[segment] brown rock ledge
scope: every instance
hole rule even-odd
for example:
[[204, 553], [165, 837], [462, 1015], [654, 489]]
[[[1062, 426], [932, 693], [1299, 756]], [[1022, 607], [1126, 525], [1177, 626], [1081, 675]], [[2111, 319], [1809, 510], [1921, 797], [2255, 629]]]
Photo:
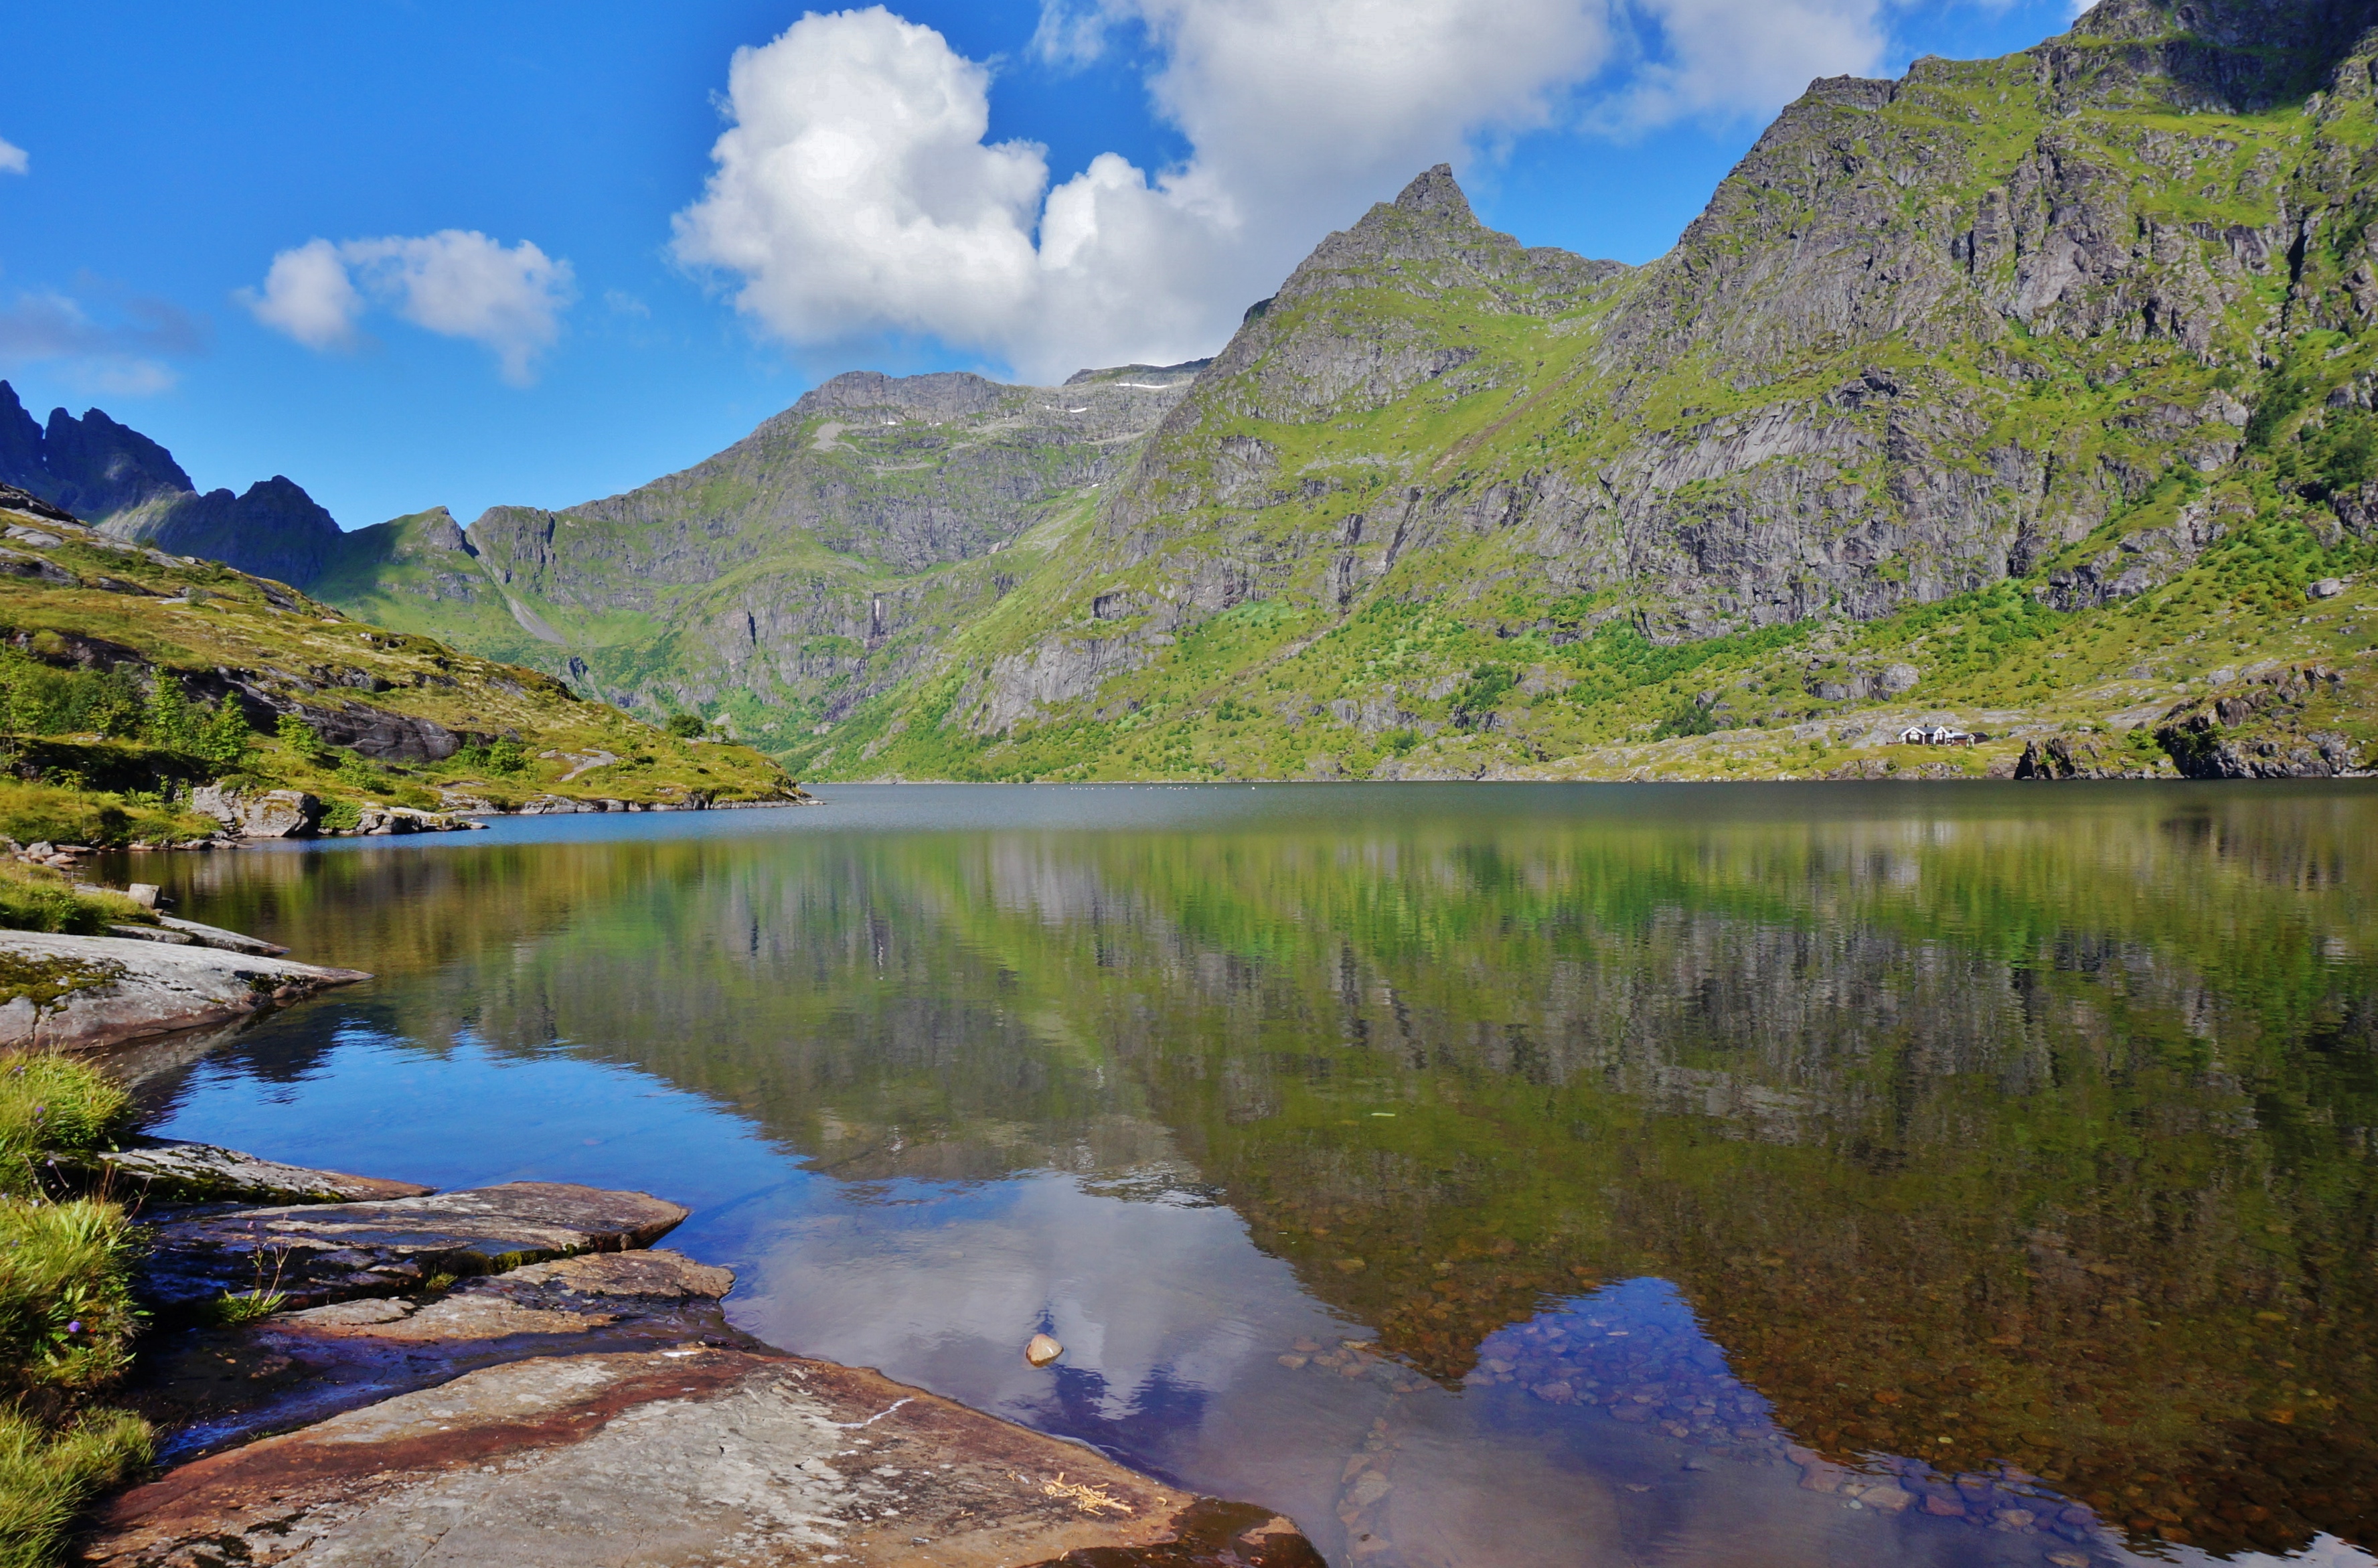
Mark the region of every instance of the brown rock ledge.
[[511, 1361], [184, 1465], [115, 1500], [84, 1552], [93, 1568], [198, 1568], [232, 1562], [263, 1566], [294, 1561], [365, 1568], [505, 1563], [510, 1568], [701, 1568], [806, 1562], [945, 1564], [964, 1568], [1063, 1563], [1086, 1568], [1316, 1568], [1323, 1561], [1290, 1523], [1258, 1508], [1204, 1501], [1129, 1471], [1091, 1451], [1021, 1429], [867, 1371], [746, 1349], [689, 1345], [664, 1350]]

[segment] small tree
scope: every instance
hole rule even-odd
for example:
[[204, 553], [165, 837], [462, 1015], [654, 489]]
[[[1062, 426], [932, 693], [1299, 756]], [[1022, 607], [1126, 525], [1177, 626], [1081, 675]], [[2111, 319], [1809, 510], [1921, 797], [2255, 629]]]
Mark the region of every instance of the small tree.
[[670, 716], [665, 727], [667, 733], [681, 740], [700, 737], [705, 732], [706, 727], [704, 720], [697, 714], [680, 713]]
[[321, 739], [311, 727], [294, 714], [283, 713], [277, 718], [275, 730], [276, 738], [303, 760], [318, 766], [326, 760], [326, 748]]
[[244, 762], [252, 742], [252, 732], [237, 695], [227, 692], [199, 728], [195, 751], [218, 776], [235, 769]]
[[168, 670], [157, 670], [143, 718], [144, 737], [150, 744], [193, 755], [198, 752], [201, 730], [199, 713], [189, 701], [179, 678]]

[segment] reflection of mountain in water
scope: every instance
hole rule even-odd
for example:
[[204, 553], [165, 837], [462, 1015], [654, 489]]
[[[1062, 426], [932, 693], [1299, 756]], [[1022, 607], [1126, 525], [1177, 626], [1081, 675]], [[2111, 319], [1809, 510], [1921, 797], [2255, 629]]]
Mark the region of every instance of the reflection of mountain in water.
[[1316, 1294], [1378, 1326], [1387, 1345], [1440, 1378], [1460, 1378], [1547, 1300], [1633, 1274], [1674, 1279], [1778, 1420], [1832, 1455], [1917, 1454], [1945, 1474], [2014, 1463], [2142, 1534], [2216, 1546], [2299, 1544], [2314, 1529], [2378, 1541], [2369, 1130], [2378, 1117], [2370, 903], [2378, 877], [2378, 801], [2166, 792], [2108, 796], [2000, 817], [1983, 795], [1966, 817], [1685, 822], [1501, 818], [1207, 834], [834, 836], [241, 859], [204, 868], [228, 899], [211, 911], [305, 938], [307, 956], [414, 977], [387, 990], [388, 1028], [433, 1043], [466, 1025], [500, 1050], [563, 1043], [716, 1097], [823, 1167], [852, 1179], [967, 1180], [1039, 1168], [1218, 1191]]

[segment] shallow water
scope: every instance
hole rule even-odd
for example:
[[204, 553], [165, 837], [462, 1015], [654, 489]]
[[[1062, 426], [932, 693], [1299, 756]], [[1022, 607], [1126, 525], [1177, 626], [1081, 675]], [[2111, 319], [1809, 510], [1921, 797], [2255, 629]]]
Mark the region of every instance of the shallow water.
[[[532, 1177], [648, 1188], [697, 1209], [670, 1244], [739, 1272], [731, 1316], [784, 1348], [863, 1365], [1299, 1519], [1336, 1563], [1982, 1564], [2296, 1555], [2354, 1563], [2378, 1540], [2378, 790], [2330, 786], [826, 787], [824, 805], [790, 811], [513, 820], [474, 836], [126, 861], [115, 872], [169, 880], [186, 912], [380, 978], [273, 1019], [142, 1087], [164, 1133], [446, 1187]], [[1019, 1354], [1037, 1329], [1068, 1346], [1045, 1371]]]

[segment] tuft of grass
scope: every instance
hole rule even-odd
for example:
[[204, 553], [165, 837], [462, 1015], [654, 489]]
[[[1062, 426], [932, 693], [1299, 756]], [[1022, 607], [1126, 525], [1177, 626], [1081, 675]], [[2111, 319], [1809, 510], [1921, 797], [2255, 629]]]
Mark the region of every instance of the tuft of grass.
[[130, 1272], [139, 1246], [133, 1226], [119, 1206], [92, 1199], [53, 1203], [22, 1198], [0, 1198], [0, 1391], [20, 1399], [30, 1394], [53, 1401], [102, 1388], [126, 1370], [138, 1319], [130, 1297]]
[[78, 935], [95, 935], [116, 923], [150, 922], [150, 912], [123, 894], [110, 890], [84, 890], [70, 886], [63, 875], [50, 869], [0, 859], [0, 928]]
[[122, 1481], [153, 1456], [151, 1430], [136, 1415], [83, 1405], [126, 1370], [139, 1319], [131, 1297], [131, 1273], [140, 1248], [139, 1234], [119, 1205], [99, 1200], [46, 1200], [37, 1162], [47, 1152], [81, 1152], [110, 1144], [130, 1123], [131, 1102], [121, 1087], [83, 1061], [44, 1053], [0, 1055], [0, 1568], [43, 1568], [58, 1560], [68, 1527], [97, 1490]]
[[55, 1431], [19, 1410], [0, 1408], [0, 1568], [45, 1568], [57, 1561], [75, 1519], [98, 1490], [123, 1482], [154, 1457], [153, 1436], [147, 1423], [127, 1411], [91, 1409]]
[[282, 1309], [288, 1299], [286, 1294], [276, 1290], [260, 1290], [250, 1292], [226, 1292], [206, 1306], [205, 1319], [210, 1325], [222, 1328], [235, 1328], [259, 1321]]
[[0, 1054], [0, 1192], [39, 1194], [34, 1164], [43, 1153], [88, 1151], [112, 1144], [129, 1126], [133, 1112], [128, 1095], [112, 1080], [85, 1062], [53, 1053]]

